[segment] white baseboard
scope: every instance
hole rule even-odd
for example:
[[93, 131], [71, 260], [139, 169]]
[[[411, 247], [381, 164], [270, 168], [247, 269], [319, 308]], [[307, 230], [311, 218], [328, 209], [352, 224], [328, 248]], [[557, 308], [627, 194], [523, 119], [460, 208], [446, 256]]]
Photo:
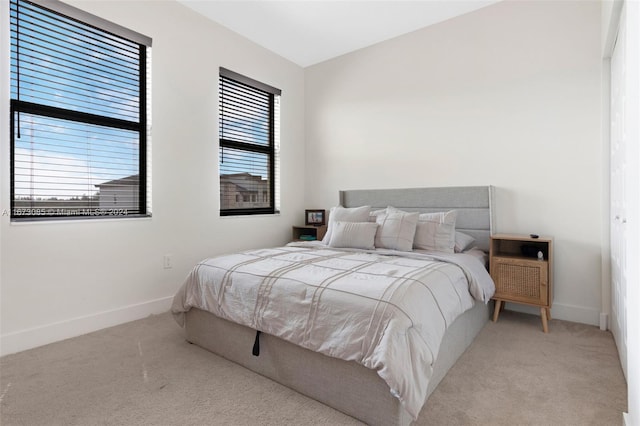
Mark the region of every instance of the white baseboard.
[[[558, 319], [592, 325], [599, 327], [601, 323], [600, 310], [558, 303], [553, 303], [551, 310], [551, 315], [552, 319]], [[511, 310], [536, 315], [540, 315], [540, 309], [532, 306], [513, 303], [507, 303], [505, 308]]]
[[154, 300], [82, 317], [80, 317], [6, 334], [0, 336], [0, 356], [11, 354], [55, 342], [85, 334], [124, 323], [144, 318], [153, 314], [160, 314], [166, 312], [170, 309], [173, 297], [167, 297]]

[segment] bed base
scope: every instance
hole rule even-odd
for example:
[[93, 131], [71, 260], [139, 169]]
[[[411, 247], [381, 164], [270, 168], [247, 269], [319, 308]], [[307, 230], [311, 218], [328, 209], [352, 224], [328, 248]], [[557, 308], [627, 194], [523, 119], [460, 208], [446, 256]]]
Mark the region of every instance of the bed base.
[[[186, 330], [187, 340], [223, 357], [370, 425], [409, 425], [412, 419], [396, 398], [391, 395], [388, 385], [374, 371], [354, 362], [334, 358], [299, 347], [274, 336], [262, 333], [260, 337], [260, 356], [252, 356], [252, 350], [256, 336], [255, 330], [220, 318], [203, 310], [192, 308], [186, 315]], [[459, 317], [447, 330], [438, 355], [428, 389], [429, 396], [448, 371], [471, 343], [490, 318], [492, 306], [476, 303], [474, 307]]]

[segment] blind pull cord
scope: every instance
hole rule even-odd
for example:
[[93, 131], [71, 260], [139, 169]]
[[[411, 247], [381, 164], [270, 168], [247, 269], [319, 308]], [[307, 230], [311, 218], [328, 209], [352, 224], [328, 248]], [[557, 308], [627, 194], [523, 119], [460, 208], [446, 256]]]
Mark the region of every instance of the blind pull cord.
[[[220, 143], [223, 137], [225, 137], [224, 125], [225, 123], [224, 116], [221, 112], [220, 120], [219, 121], [220, 131], [220, 135], [222, 135], [219, 139]], [[226, 91], [222, 90], [221, 97], [222, 97], [221, 101], [222, 107], [224, 110], [225, 100], [225, 92]], [[221, 164], [224, 164], [224, 146], [221, 146]], [[225, 88], [224, 87], [224, 84], [221, 85], [221, 89]]]
[[[17, 89], [17, 100], [20, 101], [20, 21], [21, 23], [20, 14], [20, 0], [16, 4], [17, 19], [16, 26], [16, 75], [17, 83], [16, 81]], [[21, 111], [17, 111], [16, 113], [17, 135], [17, 139], [21, 138], [20, 112]]]

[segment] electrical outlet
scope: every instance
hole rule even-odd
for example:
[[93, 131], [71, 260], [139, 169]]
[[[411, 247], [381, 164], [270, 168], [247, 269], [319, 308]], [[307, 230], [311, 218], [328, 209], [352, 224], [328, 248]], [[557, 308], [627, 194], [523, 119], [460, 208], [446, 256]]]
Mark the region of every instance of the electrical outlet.
[[168, 254], [163, 256], [163, 263], [164, 269], [171, 269], [172, 267], [172, 255]]

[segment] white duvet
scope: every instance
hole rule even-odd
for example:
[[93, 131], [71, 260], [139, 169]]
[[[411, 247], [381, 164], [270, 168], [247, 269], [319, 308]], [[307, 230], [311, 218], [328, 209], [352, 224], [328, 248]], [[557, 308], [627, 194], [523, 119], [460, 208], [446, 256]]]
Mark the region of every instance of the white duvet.
[[173, 299], [172, 311], [179, 325], [184, 325], [184, 313], [193, 307], [208, 311], [220, 317], [281, 338], [311, 350], [342, 359], [355, 361], [377, 372], [413, 418], [417, 417], [426, 399], [429, 378], [446, 328], [461, 314], [472, 307], [475, 299], [486, 303], [494, 293], [493, 283], [482, 263], [474, 256], [463, 254], [439, 255], [376, 250], [372, 251], [333, 249], [321, 244], [293, 244], [283, 247], [248, 251], [204, 260], [194, 267]]

